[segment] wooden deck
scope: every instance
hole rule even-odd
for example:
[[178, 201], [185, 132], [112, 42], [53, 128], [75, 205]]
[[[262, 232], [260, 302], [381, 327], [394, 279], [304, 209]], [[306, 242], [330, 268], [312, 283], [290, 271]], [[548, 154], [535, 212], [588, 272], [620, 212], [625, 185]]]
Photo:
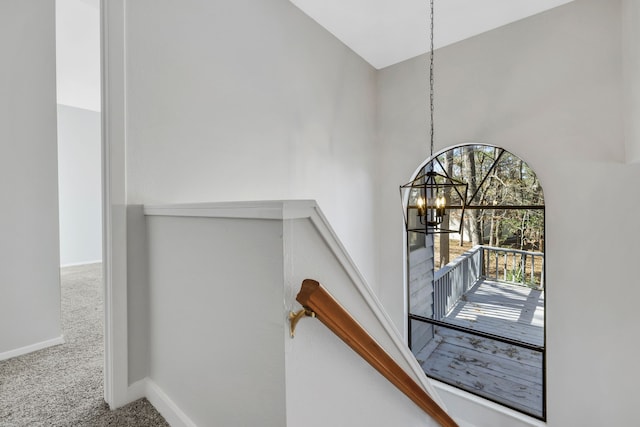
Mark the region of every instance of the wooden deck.
[[[533, 415], [542, 416], [542, 353], [442, 327], [435, 327], [432, 341], [417, 352], [416, 357], [428, 375]], [[443, 320], [450, 323], [540, 346], [544, 345], [544, 292], [524, 287], [491, 281], [484, 281], [475, 285], [453, 308]]]

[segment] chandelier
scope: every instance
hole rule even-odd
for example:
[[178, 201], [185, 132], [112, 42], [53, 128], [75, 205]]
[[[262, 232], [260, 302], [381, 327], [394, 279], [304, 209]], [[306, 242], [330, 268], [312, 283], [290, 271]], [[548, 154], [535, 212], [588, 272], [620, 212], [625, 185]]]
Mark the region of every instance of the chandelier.
[[[405, 210], [403, 206], [406, 231], [427, 234], [460, 233], [463, 223], [465, 206], [467, 195], [468, 185], [463, 182], [449, 176], [438, 160], [433, 158], [434, 140], [434, 0], [430, 0], [430, 51], [429, 74], [430, 140], [430, 160], [426, 165], [411, 182], [400, 186], [401, 200], [408, 202]], [[451, 225], [452, 221], [444, 221], [453, 209], [460, 212], [457, 222], [457, 227], [443, 226], [443, 223]]]

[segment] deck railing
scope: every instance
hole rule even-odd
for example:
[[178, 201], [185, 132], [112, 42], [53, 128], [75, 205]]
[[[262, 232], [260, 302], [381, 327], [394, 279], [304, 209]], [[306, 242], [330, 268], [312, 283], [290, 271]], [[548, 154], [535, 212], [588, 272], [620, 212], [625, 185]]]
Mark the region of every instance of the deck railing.
[[483, 256], [483, 264], [482, 275], [486, 278], [544, 289], [544, 253], [540, 252], [532, 252], [520, 250], [482, 246]]
[[[478, 245], [461, 255], [434, 274], [432, 298], [432, 316], [422, 316], [414, 312], [409, 313], [409, 339], [412, 350], [420, 359], [427, 376], [543, 420], [546, 416], [545, 353], [544, 341], [532, 343], [517, 334], [512, 338], [469, 322], [456, 322], [457, 316], [453, 315], [454, 319], [446, 318], [461, 300], [466, 301], [466, 294], [472, 292], [485, 279], [536, 288], [541, 291], [544, 285], [544, 253]], [[497, 353], [503, 353], [495, 364], [513, 363], [530, 374], [531, 384], [536, 384], [534, 403], [523, 405], [511, 399], [507, 384], [511, 384], [511, 380], [503, 370], [486, 374], [497, 378], [497, 387], [485, 387], [485, 383], [478, 381], [465, 383], [461, 380], [468, 365], [489, 371], [494, 371], [485, 365]], [[466, 342], [478, 357], [462, 354], [456, 342]], [[452, 360], [442, 359], [427, 366], [426, 362], [438, 348], [442, 349], [437, 358], [450, 356]], [[476, 320], [485, 317], [492, 323], [501, 321], [488, 312], [477, 312]], [[416, 336], [421, 339], [426, 335], [432, 338], [425, 343], [412, 337]], [[521, 357], [528, 361], [525, 365], [520, 364]], [[511, 326], [518, 328], [519, 322], [514, 322]], [[447, 336], [455, 336], [454, 340], [448, 340]]]
[[443, 319], [449, 311], [460, 299], [477, 281], [482, 276], [483, 256], [482, 246], [475, 246], [439, 270], [434, 275], [433, 310], [433, 315], [434, 319], [439, 320]]
[[477, 245], [434, 273], [433, 306], [433, 318], [437, 320], [443, 319], [462, 297], [481, 278], [512, 283], [544, 289], [544, 253]]

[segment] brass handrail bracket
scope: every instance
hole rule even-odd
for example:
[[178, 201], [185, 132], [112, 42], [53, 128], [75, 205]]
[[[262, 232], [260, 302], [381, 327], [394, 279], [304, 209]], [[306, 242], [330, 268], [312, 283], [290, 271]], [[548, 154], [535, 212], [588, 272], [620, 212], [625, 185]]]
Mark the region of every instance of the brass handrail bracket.
[[306, 317], [316, 317], [316, 313], [311, 310], [304, 308], [296, 312], [289, 312], [290, 330], [290, 334], [291, 338], [294, 338], [295, 330], [297, 324], [301, 318]]

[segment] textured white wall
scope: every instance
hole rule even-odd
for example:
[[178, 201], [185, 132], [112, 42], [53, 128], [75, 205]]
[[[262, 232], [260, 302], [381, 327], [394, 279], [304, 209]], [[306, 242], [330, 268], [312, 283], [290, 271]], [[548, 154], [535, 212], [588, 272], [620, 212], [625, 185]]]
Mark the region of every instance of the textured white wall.
[[[636, 341], [635, 302], [640, 296], [637, 280], [636, 241], [640, 236], [640, 223], [636, 218], [640, 207], [640, 194], [636, 188], [640, 178], [640, 166], [624, 164], [621, 34], [621, 1], [583, 0], [436, 51], [436, 149], [466, 142], [483, 142], [501, 146], [524, 159], [537, 172], [545, 192], [546, 211], [547, 345], [548, 426], [633, 425], [636, 421], [634, 394], [640, 371], [635, 359], [640, 347]], [[376, 228], [385, 246], [379, 251], [379, 279], [383, 301], [398, 323], [402, 321], [402, 220], [397, 205], [397, 185], [404, 183], [426, 155], [426, 58], [422, 56], [379, 72], [380, 180], [379, 216]]]
[[60, 216], [60, 265], [71, 265], [102, 261], [101, 185], [101, 118], [98, 112], [61, 105], [58, 105], [58, 148]]
[[374, 207], [375, 70], [287, 0], [158, 1], [140, 0], [127, 3], [127, 176], [129, 204], [148, 203], [288, 199], [317, 199], [372, 286], [376, 284], [374, 260]]
[[0, 354], [60, 338], [60, 304], [56, 125], [55, 49], [54, 3], [37, 0], [7, 0], [0, 2], [0, 117], [0, 195], [2, 202], [0, 215]]

